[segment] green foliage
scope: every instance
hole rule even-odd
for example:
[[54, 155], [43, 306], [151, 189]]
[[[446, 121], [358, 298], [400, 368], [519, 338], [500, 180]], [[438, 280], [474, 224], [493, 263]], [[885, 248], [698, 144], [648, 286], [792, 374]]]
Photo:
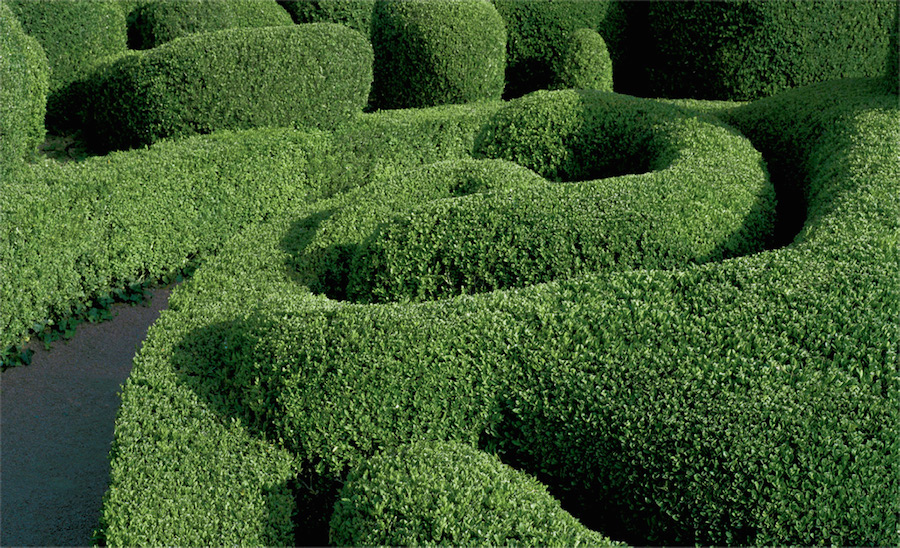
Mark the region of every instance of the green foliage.
[[143, 3], [136, 8], [129, 22], [129, 45], [134, 49], [150, 49], [179, 37], [202, 32], [209, 32], [226, 29], [244, 27], [260, 27], [286, 25], [292, 25], [293, 21], [287, 12], [273, 0], [151, 0]]
[[211, 132], [220, 129], [244, 129], [263, 126], [303, 126], [331, 128], [353, 117], [365, 104], [371, 82], [372, 51], [365, 37], [341, 25], [322, 23], [318, 24], [248, 29], [231, 29], [188, 36], [144, 52], [135, 52], [114, 60], [97, 70], [90, 91], [90, 106], [86, 113], [85, 134], [100, 149], [138, 147], [169, 137]]
[[597, 32], [590, 29], [582, 28], [573, 32], [563, 52], [562, 57], [555, 71], [555, 88], [594, 89], [604, 91], [613, 91], [612, 65], [605, 41]]
[[370, 105], [384, 109], [426, 107], [452, 103], [463, 103], [500, 98], [504, 85], [504, 71], [506, 64], [506, 31], [502, 20], [491, 4], [485, 0], [411, 0], [402, 2], [376, 1], [373, 17], [372, 43], [374, 48], [374, 80]]
[[877, 0], [865, 2], [834, 2], [830, 0], [791, 0], [772, 2], [730, 0], [723, 2], [690, 1], [686, 2], [654, 1], [649, 7], [649, 27], [646, 32], [648, 58], [649, 86], [644, 92], [652, 96], [689, 97], [700, 99], [752, 100], [791, 88], [835, 78], [876, 77], [883, 75], [889, 40], [889, 30], [896, 15], [896, 0]]
[[72, 315], [88, 317], [97, 297], [138, 282], [161, 278], [184, 268], [217, 248], [223, 238], [245, 225], [319, 194], [322, 180], [312, 178], [310, 166], [322, 164], [328, 152], [328, 138], [324, 134], [282, 130], [259, 130], [242, 133], [219, 132], [214, 136], [162, 143], [147, 150], [124, 152], [61, 166], [50, 162], [29, 166], [16, 181], [4, 181], [0, 197], [4, 267], [0, 273], [0, 299], [3, 303], [1, 348], [19, 343], [29, 332], [42, 332]]
[[888, 89], [891, 93], [900, 94], [900, 3], [896, 4], [893, 24], [891, 29], [886, 59], [886, 78]]
[[37, 147], [45, 139], [44, 119], [49, 76], [48, 61], [39, 43], [24, 32], [20, 23], [5, 2], [0, 2], [0, 95], [0, 181], [9, 180], [24, 160], [31, 157]]
[[494, 5], [504, 21], [508, 32], [508, 65], [506, 73], [507, 86], [504, 97], [518, 97], [532, 91], [551, 87], [557, 79], [558, 68], [569, 47], [572, 33], [584, 28], [596, 31], [603, 37], [609, 47], [613, 62], [618, 64], [620, 58], [625, 62], [629, 62], [619, 47], [620, 39], [626, 26], [625, 13], [619, 2], [604, 0], [493, 0]]
[[330, 22], [343, 24], [359, 32], [367, 37], [371, 36], [372, 16], [376, 0], [278, 0], [281, 5], [289, 12], [294, 22], [300, 24], [320, 22]]
[[547, 492], [546, 487], [531, 477], [505, 465], [498, 459], [463, 444], [439, 442], [408, 445], [377, 455], [350, 474], [340, 493], [330, 524], [330, 542], [342, 546], [420, 545], [489, 546], [523, 545], [530, 546], [615, 546], [620, 545], [585, 528], [560, 507], [560, 503]]
[[[127, 386], [118, 420], [111, 489], [103, 514], [107, 537], [113, 543], [197, 544], [217, 534], [227, 542], [263, 538], [261, 531], [291, 527], [290, 512], [295, 511], [296, 543], [324, 544], [331, 513], [348, 473], [380, 454], [410, 443], [452, 441], [498, 454], [502, 461], [539, 478], [580, 522], [610, 537], [645, 544], [897, 544], [896, 442], [900, 297], [896, 281], [900, 208], [897, 198], [900, 113], [878, 79], [824, 84], [721, 112], [780, 166], [792, 160], [793, 178], [774, 171], [773, 181], [798, 184], [806, 192], [806, 224], [791, 245], [701, 266], [602, 272], [528, 287], [412, 304], [358, 305], [317, 296], [287, 268], [327, 228], [325, 221], [363, 195], [366, 188], [293, 210], [242, 230], [173, 295], [172, 310], [154, 327]], [[267, 488], [287, 484], [294, 499], [260, 514]], [[365, 126], [385, 128], [383, 140], [391, 141], [404, 125], [379, 115]], [[216, 491], [207, 498], [195, 478], [212, 473]], [[294, 459], [290, 472], [272, 458], [283, 453]], [[373, 171], [391, 179], [398, 173], [387, 166]]]

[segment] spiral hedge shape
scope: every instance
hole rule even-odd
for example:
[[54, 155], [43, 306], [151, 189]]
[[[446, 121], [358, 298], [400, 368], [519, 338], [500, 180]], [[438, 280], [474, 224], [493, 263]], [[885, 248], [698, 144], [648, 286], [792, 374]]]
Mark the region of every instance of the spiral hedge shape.
[[[507, 464], [541, 479], [580, 522], [611, 537], [639, 543], [782, 544], [895, 544], [898, 494], [896, 443], [900, 293], [896, 279], [898, 262], [898, 108], [877, 79], [820, 84], [739, 107], [708, 107], [744, 133], [772, 166], [776, 188], [795, 183], [802, 195], [803, 228], [788, 246], [719, 261], [632, 270], [602, 270], [531, 286], [415, 303], [352, 304], [311, 292], [302, 269], [304, 252], [343, 209], [366, 199], [366, 187], [293, 208], [292, 213], [243, 229], [172, 298], [171, 308], [153, 328], [124, 391], [113, 451], [111, 487], [104, 502], [103, 533], [110, 544], [239, 542], [267, 544], [326, 543], [332, 511], [345, 480], [372, 458], [413, 442], [450, 442], [496, 454]], [[358, 171], [372, 175], [372, 205], [411, 180], [384, 162], [437, 161], [470, 161], [480, 129], [498, 110], [473, 107], [376, 115], [334, 137], [335, 150], [376, 150]], [[458, 144], [426, 159], [421, 138], [403, 142], [373, 139], [414, 125], [433, 142]], [[383, 515], [401, 511], [387, 504]], [[438, 508], [429, 523], [441, 523]]]

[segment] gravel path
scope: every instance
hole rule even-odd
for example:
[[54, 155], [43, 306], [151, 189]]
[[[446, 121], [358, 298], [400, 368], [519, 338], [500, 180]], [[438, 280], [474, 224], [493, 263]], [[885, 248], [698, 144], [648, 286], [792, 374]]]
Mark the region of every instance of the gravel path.
[[31, 365], [7, 369], [0, 377], [0, 546], [88, 546], [98, 524], [102, 498], [108, 484], [109, 463], [108, 458], [115, 418], [120, 401], [119, 391], [130, 372], [133, 358], [149, 327], [167, 305], [170, 289], [156, 289], [147, 306], [113, 305], [114, 319], [105, 323], [80, 325], [72, 339], [55, 343], [49, 352], [39, 343], [32, 343], [35, 350]]

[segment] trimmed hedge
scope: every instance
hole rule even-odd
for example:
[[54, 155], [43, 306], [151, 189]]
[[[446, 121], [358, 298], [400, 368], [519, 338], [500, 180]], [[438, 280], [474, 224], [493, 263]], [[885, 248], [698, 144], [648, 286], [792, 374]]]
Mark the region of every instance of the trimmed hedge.
[[220, 129], [244, 129], [263, 126], [305, 126], [329, 129], [352, 118], [366, 103], [372, 76], [372, 49], [362, 35], [341, 25], [321, 23], [317, 24], [251, 29], [230, 29], [180, 38], [154, 49], [123, 56], [98, 69], [91, 90], [91, 104], [86, 113], [85, 135], [99, 149], [131, 148], [149, 144], [164, 138], [210, 132]]
[[31, 157], [44, 138], [44, 119], [49, 77], [49, 68], [47, 58], [38, 42], [26, 34], [16, 17], [5, 2], [0, 2], [0, 95], [0, 180], [7, 181], [23, 161]]
[[372, 42], [374, 49], [374, 80], [370, 104], [375, 108], [384, 109], [426, 107], [444, 104], [473, 102], [500, 98], [504, 87], [504, 70], [506, 66], [506, 32], [502, 19], [490, 3], [485, 0], [456, 0], [450, 1], [408, 0], [403, 2], [387, 1], [376, 2], [373, 18]]
[[490, 546], [522, 545], [527, 546], [620, 546], [601, 535], [587, 529], [561, 508], [559, 502], [550, 496], [545, 487], [533, 478], [503, 464], [500, 460], [462, 444], [437, 442], [412, 444], [376, 456], [350, 474], [341, 491], [330, 524], [330, 542], [340, 546], [417, 546], [421, 545]]
[[[764, 249], [773, 229], [774, 193], [759, 154], [735, 132], [685, 116], [675, 107], [606, 92], [537, 92], [511, 103], [486, 124], [474, 153], [514, 161], [543, 175], [565, 180], [607, 177], [612, 169], [643, 171], [649, 166], [653, 173], [574, 184], [537, 184], [523, 188], [455, 199], [428, 202], [396, 216], [371, 235], [350, 258], [347, 298], [358, 302], [417, 301], [530, 285], [611, 268], [665, 268], [747, 254]], [[357, 225], [353, 217], [340, 221]]]
[[[112, 544], [228, 543], [248, 539], [278, 544], [325, 543], [331, 511], [348, 472], [384, 450], [419, 441], [452, 441], [498, 453], [503, 461], [538, 476], [579, 520], [611, 537], [646, 544], [897, 544], [898, 495], [896, 443], [900, 290], [896, 283], [900, 205], [897, 200], [900, 111], [879, 80], [828, 82], [722, 113], [779, 165], [795, 165], [794, 179], [772, 178], [801, 185], [808, 197], [805, 227], [787, 247], [715, 263], [664, 270], [612, 271], [522, 288], [415, 304], [357, 305], [316, 296], [286, 268], [323, 228], [321, 221], [342, 207], [344, 194], [245, 229], [173, 294], [171, 309], [152, 330], [123, 393], [112, 460], [113, 480], [103, 511], [106, 540]], [[294, 496], [265, 512], [263, 503], [273, 487]], [[262, 531], [288, 532], [293, 512], [296, 536], [263, 536]], [[199, 482], [214, 474], [215, 494]]]
[[376, 0], [277, 0], [291, 16], [295, 23], [300, 24], [323, 22], [329, 22], [343, 24], [359, 32], [369, 38], [372, 34], [372, 18]]
[[95, 297], [137, 282], [164, 277], [206, 256], [240, 227], [319, 195], [324, 187], [321, 176], [311, 176], [312, 166], [327, 163], [330, 141], [326, 134], [283, 130], [256, 130], [242, 133], [220, 132], [213, 136], [199, 136], [180, 142], [161, 143], [147, 150], [123, 152], [62, 166], [48, 162], [31, 166], [15, 181], [4, 180], [0, 200], [4, 268], [0, 272], [0, 298], [4, 307], [0, 322], [0, 350], [18, 344], [30, 333], [71, 315], [84, 313]]
[[494, 5], [506, 24], [508, 36], [508, 44], [505, 98], [518, 97], [539, 89], [547, 89], [559, 80], [558, 68], [570, 44], [570, 36], [579, 29], [587, 28], [598, 32], [607, 43], [613, 63], [628, 62], [619, 45], [626, 27], [626, 12], [620, 2], [605, 0], [493, 0]]
[[605, 41], [597, 32], [590, 29], [582, 28], [573, 32], [566, 46], [555, 72], [554, 88], [596, 89], [602, 91], [613, 91], [612, 65]]
[[648, 27], [646, 31], [649, 86], [644, 92], [652, 96], [685, 97], [708, 99], [752, 100], [792, 88], [830, 79], [854, 77], [877, 77], [884, 74], [884, 61], [888, 51], [889, 31], [896, 16], [896, 0], [876, 0], [864, 2], [820, 0], [790, 0], [775, 2], [730, 0], [722, 2], [689, 1], [681, 2], [657, 1], [649, 5]]
[[288, 13], [273, 0], [152, 0], [139, 5], [131, 15], [128, 30], [130, 48], [136, 49], [151, 49], [176, 38], [202, 32], [209, 32], [233, 28], [247, 28], [292, 25], [293, 21]]
[[888, 90], [895, 94], [900, 94], [900, 3], [896, 3], [894, 19], [891, 29], [887, 54], [886, 59], [886, 75]]

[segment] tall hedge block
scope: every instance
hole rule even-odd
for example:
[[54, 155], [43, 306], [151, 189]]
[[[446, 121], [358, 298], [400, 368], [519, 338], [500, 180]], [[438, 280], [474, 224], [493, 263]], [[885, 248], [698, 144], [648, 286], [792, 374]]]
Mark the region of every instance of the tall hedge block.
[[6, 3], [0, 3], [0, 180], [4, 179], [14, 166], [31, 153], [44, 138], [44, 118], [49, 78], [49, 68], [47, 58], [40, 44], [24, 32], [21, 25]]
[[155, 47], [176, 38], [200, 32], [209, 32], [231, 28], [246, 27], [262, 27], [294, 24], [290, 15], [273, 0], [154, 0], [138, 6], [132, 15], [129, 27], [129, 41], [132, 48], [139, 49], [147, 49]]
[[376, 0], [277, 0], [290, 15], [296, 23], [300, 24], [320, 22], [331, 22], [343, 24], [361, 33], [366, 36], [370, 36], [373, 12]]
[[248, 29], [231, 29], [188, 36], [153, 49], [124, 56], [97, 71], [92, 103], [85, 119], [85, 133], [95, 146], [102, 149], [136, 147], [174, 136], [211, 132], [220, 129], [242, 129], [265, 126], [308, 126], [328, 129], [350, 118], [365, 105], [372, 77], [372, 49], [365, 37], [342, 25], [322, 23], [318, 24]]
[[729, 0], [724, 2], [654, 2], [648, 6], [648, 59], [649, 95], [703, 99], [752, 100], [791, 88], [835, 78], [879, 77], [883, 74], [889, 39], [889, 30], [896, 15], [896, 1], [878, 0], [862, 2], [822, 0], [790, 0], [771, 2]]
[[492, 5], [485, 0], [411, 0], [402, 2], [378, 1], [374, 9], [372, 42], [375, 58], [373, 87], [371, 105], [377, 108], [408, 108], [499, 99], [503, 91], [506, 60], [506, 31], [502, 20]]
[[508, 35], [508, 59], [506, 97], [517, 97], [531, 91], [551, 87], [556, 79], [556, 71], [569, 45], [572, 33], [583, 27], [599, 32], [611, 49], [611, 55], [614, 62], [619, 58], [618, 45], [624, 26], [624, 12], [617, 2], [606, 0], [494, 0], [493, 3], [506, 24]]

